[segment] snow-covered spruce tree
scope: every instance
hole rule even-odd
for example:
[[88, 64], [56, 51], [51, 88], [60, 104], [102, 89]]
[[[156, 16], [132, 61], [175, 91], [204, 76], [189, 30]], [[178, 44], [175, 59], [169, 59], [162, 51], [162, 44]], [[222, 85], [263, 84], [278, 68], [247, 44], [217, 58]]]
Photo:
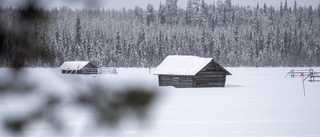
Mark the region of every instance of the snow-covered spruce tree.
[[148, 4], [147, 9], [147, 17], [146, 18], [147, 22], [147, 26], [150, 26], [151, 23], [155, 22], [156, 18], [154, 8], [151, 4]]
[[166, 0], [166, 6], [165, 10], [166, 8], [165, 13], [166, 23], [169, 25], [176, 25], [178, 22], [178, 8], [177, 4], [178, 0]]

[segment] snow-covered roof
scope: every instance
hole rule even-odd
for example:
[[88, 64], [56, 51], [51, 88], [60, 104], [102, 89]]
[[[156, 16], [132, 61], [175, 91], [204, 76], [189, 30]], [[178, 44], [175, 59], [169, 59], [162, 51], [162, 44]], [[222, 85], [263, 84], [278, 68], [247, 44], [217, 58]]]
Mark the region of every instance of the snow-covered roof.
[[154, 73], [156, 75], [188, 75], [190, 76], [195, 75], [209, 63], [214, 59], [212, 58], [204, 58], [195, 56], [191, 56], [173, 55], [169, 55], [171, 56], [167, 56], [164, 60], [156, 69]]
[[63, 63], [60, 67], [60, 69], [65, 70], [80, 70], [89, 63], [91, 62], [89, 61], [67, 61]]

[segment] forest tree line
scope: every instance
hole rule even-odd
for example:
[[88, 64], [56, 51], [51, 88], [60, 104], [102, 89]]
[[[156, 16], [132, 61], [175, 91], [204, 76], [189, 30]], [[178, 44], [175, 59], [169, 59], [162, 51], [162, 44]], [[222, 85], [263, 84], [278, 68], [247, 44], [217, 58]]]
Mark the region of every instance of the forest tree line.
[[[24, 60], [29, 67], [59, 67], [64, 61], [81, 60], [90, 60], [100, 66], [113, 67], [156, 67], [168, 55], [192, 55], [204, 57], [211, 57], [224, 66], [237, 67], [241, 66], [258, 67], [293, 66], [320, 66], [320, 3], [317, 8], [300, 6], [295, 2], [293, 7], [288, 6], [287, 1], [281, 2], [280, 8], [258, 3], [256, 7], [233, 5], [231, 0], [219, 1], [215, 3], [207, 3], [202, 0], [188, 0], [187, 7], [183, 8], [178, 7], [177, 0], [166, 0], [166, 4], [161, 2], [159, 8], [149, 4], [146, 8], [136, 7], [132, 9], [124, 9], [119, 10], [109, 9], [71, 9], [67, 7], [55, 8], [50, 10], [38, 8], [48, 20], [34, 20], [30, 23], [23, 25], [28, 25], [26, 37], [31, 41], [38, 41], [33, 44], [34, 48], [44, 49], [43, 56], [53, 60], [49, 62], [31, 58]], [[11, 34], [20, 23], [17, 15], [24, 9], [18, 8], [0, 8], [0, 28], [5, 28], [0, 31], [0, 51], [0, 67], [9, 67], [13, 58], [23, 50], [24, 43]]]

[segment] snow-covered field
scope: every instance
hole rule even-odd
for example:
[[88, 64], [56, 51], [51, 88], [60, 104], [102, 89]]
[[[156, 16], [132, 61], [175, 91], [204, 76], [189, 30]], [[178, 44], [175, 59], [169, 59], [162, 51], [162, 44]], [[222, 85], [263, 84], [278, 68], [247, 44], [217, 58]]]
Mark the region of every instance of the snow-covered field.
[[[122, 124], [119, 128], [112, 132], [108, 131], [83, 133], [83, 131], [90, 130], [89, 125], [90, 115], [85, 113], [79, 113], [79, 108], [69, 108], [63, 112], [67, 127], [70, 131], [66, 136], [97, 136], [102, 137], [109, 136], [132, 137], [195, 137], [320, 137], [320, 82], [305, 82], [306, 96], [304, 96], [302, 82], [301, 78], [286, 78], [284, 77], [291, 68], [225, 68], [233, 74], [227, 77], [226, 88], [185, 88], [178, 89], [171, 87], [157, 87], [157, 76], [152, 75], [153, 68], [150, 75], [148, 69], [126, 68], [118, 68], [118, 75], [107, 75], [92, 77], [63, 75], [56, 69], [28, 69], [28, 73], [23, 76], [30, 81], [37, 84], [37, 89], [42, 90], [29, 98], [13, 97], [0, 92], [0, 123], [4, 120], [2, 116], [13, 115], [30, 110], [30, 104], [41, 104], [41, 99], [38, 99], [43, 92], [58, 91], [56, 94], [67, 97], [73, 94], [67, 92], [77, 92], [70, 89], [70, 85], [75, 85], [80, 88], [87, 88], [82, 85], [77, 85], [78, 82], [83, 83], [90, 83], [92, 79], [96, 82], [119, 88], [126, 86], [135, 86], [139, 85], [159, 88], [160, 96], [151, 110], [149, 117], [149, 121], [141, 125], [129, 122]], [[52, 135], [49, 131], [50, 127], [40, 122], [32, 125], [27, 129], [27, 136], [38, 137]], [[10, 77], [5, 69], [0, 69], [1, 82], [10, 81]], [[1, 125], [0, 136], [7, 136], [8, 134]], [[314, 68], [315, 71], [320, 71], [320, 68]]]

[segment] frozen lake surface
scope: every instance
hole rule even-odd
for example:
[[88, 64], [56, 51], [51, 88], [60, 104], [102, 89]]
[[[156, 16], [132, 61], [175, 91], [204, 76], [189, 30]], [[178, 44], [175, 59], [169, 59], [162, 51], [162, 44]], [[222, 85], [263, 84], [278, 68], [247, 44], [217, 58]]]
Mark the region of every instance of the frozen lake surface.
[[[302, 82], [301, 78], [294, 78], [284, 77], [291, 68], [226, 68], [232, 75], [227, 77], [226, 88], [185, 88], [159, 87], [160, 92], [160, 96], [151, 110], [148, 121], [142, 125], [129, 122], [122, 124], [119, 128], [112, 131], [91, 132], [87, 133], [82, 131], [90, 130], [90, 114], [84, 113], [78, 108], [68, 108], [63, 111], [63, 116], [66, 122], [64, 123], [69, 131], [67, 136], [94, 137], [116, 136], [123, 137], [211, 137], [320, 137], [320, 82], [305, 82], [306, 96], [304, 96]], [[99, 82], [114, 86], [113, 88], [123, 88], [123, 86], [133, 86], [140, 85], [149, 87], [153, 86], [157, 87], [157, 76], [152, 75], [153, 69], [149, 75], [149, 69], [125, 68], [118, 68], [118, 75], [103, 75], [94, 77], [62, 75], [57, 69], [28, 69], [25, 77], [39, 84], [38, 89], [44, 89], [48, 92], [57, 90], [60, 92], [55, 93], [66, 97], [71, 96], [73, 91], [68, 87], [71, 85], [76, 85], [78, 81], [85, 83], [93, 79]], [[41, 102], [38, 95], [34, 95], [30, 98], [12, 97], [9, 95], [0, 96], [0, 116], [12, 115], [26, 112], [32, 103], [36, 104]], [[55, 136], [50, 130], [51, 127], [40, 122], [30, 126], [26, 135], [34, 137], [47, 136]], [[1, 69], [0, 74], [0, 78], [9, 77], [5, 69]], [[1, 125], [0, 134], [1, 137], [8, 135]], [[320, 71], [320, 68], [314, 68], [315, 71]], [[2, 82], [7, 80], [2, 78]], [[2, 122], [4, 117], [0, 117]]]

